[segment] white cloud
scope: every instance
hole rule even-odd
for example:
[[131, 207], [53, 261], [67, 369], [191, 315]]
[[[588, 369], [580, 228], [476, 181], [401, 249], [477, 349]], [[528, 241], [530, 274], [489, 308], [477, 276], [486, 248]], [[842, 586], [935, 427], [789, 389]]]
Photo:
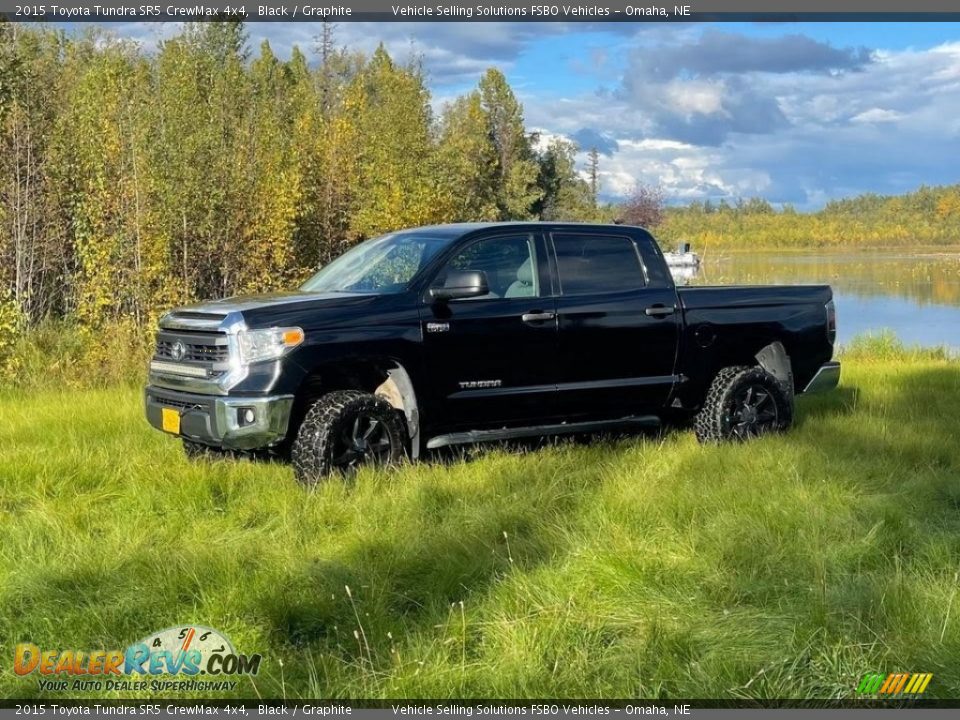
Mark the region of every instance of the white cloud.
[[860, 123], [877, 123], [894, 122], [902, 118], [903, 114], [895, 111], [881, 108], [872, 108], [863, 112], [857, 114], [850, 118], [851, 122]]
[[672, 81], [665, 86], [664, 101], [676, 113], [687, 115], [694, 113], [706, 115], [725, 113], [723, 102], [725, 89], [721, 83], [704, 81]]
[[601, 160], [601, 176], [607, 196], [625, 195], [637, 181], [662, 185], [671, 201], [761, 195], [775, 202], [790, 202], [802, 207], [816, 207], [831, 198], [865, 192], [900, 193], [924, 184], [960, 182], [960, 169], [947, 160], [960, 154], [960, 42], [923, 50], [875, 51], [860, 68], [835, 72], [766, 72], [755, 70], [711, 78], [678, 76], [659, 84], [637, 73], [635, 64], [624, 79], [625, 92], [612, 95], [600, 93], [567, 99], [544, 113], [530, 97], [526, 106], [543, 126], [572, 135], [583, 129], [610, 134], [618, 150]]
[[[436, 107], [476, 83], [483, 70], [492, 65], [507, 71], [533, 47], [550, 38], [569, 45], [569, 66], [542, 68], [548, 87], [556, 88], [558, 76], [587, 67], [607, 89], [559, 96], [532, 77], [513, 86], [524, 105], [528, 125], [601, 149], [601, 179], [606, 196], [625, 195], [637, 181], [662, 184], [671, 200], [765, 194], [770, 200], [812, 207], [832, 197], [868, 191], [897, 193], [921, 184], [960, 182], [960, 172], [949, 159], [960, 156], [960, 42], [907, 50], [836, 48], [786, 31], [781, 37], [761, 39], [707, 25], [508, 23], [342, 23], [337, 27], [338, 41], [369, 53], [381, 42], [400, 60], [418, 53], [423, 59]], [[321, 26], [313, 23], [250, 23], [251, 45], [267, 37], [281, 58], [296, 44], [309, 53]], [[177, 24], [136, 23], [110, 26], [118, 34], [137, 37], [149, 48], [177, 31]], [[610, 41], [604, 49], [565, 39], [580, 32], [601, 33]]]

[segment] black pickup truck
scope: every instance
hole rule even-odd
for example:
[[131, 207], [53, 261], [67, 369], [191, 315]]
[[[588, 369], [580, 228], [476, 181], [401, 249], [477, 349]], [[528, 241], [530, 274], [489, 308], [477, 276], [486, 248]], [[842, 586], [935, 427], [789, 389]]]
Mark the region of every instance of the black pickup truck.
[[146, 417], [153, 426], [181, 438], [189, 455], [255, 450], [291, 457], [298, 480], [309, 485], [335, 471], [349, 471], [363, 463], [386, 464], [447, 445], [652, 425], [679, 414], [691, 416], [700, 441], [736, 440], [786, 429], [792, 422], [794, 394], [836, 387], [840, 364], [831, 360], [836, 331], [830, 286], [676, 287], [659, 248], [647, 230], [629, 226], [538, 223], [436, 225], [396, 232], [357, 245], [321, 270], [297, 291], [213, 301], [171, 311], [161, 321], [145, 394]]

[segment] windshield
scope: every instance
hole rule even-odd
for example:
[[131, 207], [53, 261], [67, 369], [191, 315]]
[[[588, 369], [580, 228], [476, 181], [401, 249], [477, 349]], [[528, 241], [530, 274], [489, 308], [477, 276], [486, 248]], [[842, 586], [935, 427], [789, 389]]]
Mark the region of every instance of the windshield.
[[418, 235], [409, 233], [393, 233], [361, 243], [327, 265], [301, 286], [301, 290], [315, 292], [368, 293], [381, 294], [402, 292], [418, 272], [451, 240], [447, 237]]

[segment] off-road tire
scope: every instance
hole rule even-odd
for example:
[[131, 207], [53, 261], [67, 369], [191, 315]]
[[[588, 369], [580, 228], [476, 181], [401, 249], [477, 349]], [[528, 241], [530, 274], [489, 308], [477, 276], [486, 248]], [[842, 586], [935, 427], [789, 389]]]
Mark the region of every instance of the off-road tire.
[[[765, 434], [786, 431], [793, 423], [793, 397], [779, 380], [761, 367], [733, 366], [722, 369], [715, 377], [708, 390], [702, 407], [696, 416], [694, 423], [695, 435], [701, 443], [745, 440]], [[751, 388], [756, 392], [768, 394], [770, 400], [763, 400], [764, 413], [775, 412], [775, 417], [754, 428], [744, 431], [740, 415], [744, 392]]]
[[[397, 464], [406, 456], [408, 442], [406, 424], [400, 413], [386, 401], [372, 394], [351, 390], [331, 392], [316, 400], [307, 412], [298, 431], [291, 450], [291, 458], [296, 479], [303, 485], [313, 486], [328, 476], [335, 474], [349, 475], [361, 465], [368, 463], [383, 465]], [[380, 457], [358, 458], [354, 464], [343, 465], [345, 436], [350, 433], [357, 418], [375, 419], [382, 427], [382, 437], [389, 441], [389, 448], [384, 447]]]
[[188, 460], [195, 461], [199, 461], [206, 460], [210, 461], [232, 457], [234, 455], [233, 451], [215, 447], [192, 441], [186, 439], [182, 439], [183, 450]]

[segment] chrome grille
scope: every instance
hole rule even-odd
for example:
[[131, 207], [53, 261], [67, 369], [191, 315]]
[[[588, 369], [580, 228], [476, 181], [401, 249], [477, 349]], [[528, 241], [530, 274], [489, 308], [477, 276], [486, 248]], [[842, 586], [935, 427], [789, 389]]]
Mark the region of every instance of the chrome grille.
[[[228, 358], [228, 349], [226, 345], [202, 344], [181, 340], [186, 351], [180, 361], [199, 362], [225, 362]], [[167, 359], [176, 360], [173, 355], [172, 349], [177, 340], [165, 339], [158, 339], [155, 356], [158, 359]]]
[[[229, 361], [228, 339], [225, 334], [218, 333], [169, 330], [161, 328], [156, 337], [154, 361], [169, 366], [168, 371], [179, 366], [184, 367], [184, 373], [191, 368], [205, 368], [209, 372], [225, 370]], [[182, 356], [179, 354], [182, 346]]]

